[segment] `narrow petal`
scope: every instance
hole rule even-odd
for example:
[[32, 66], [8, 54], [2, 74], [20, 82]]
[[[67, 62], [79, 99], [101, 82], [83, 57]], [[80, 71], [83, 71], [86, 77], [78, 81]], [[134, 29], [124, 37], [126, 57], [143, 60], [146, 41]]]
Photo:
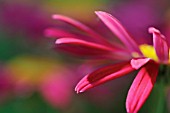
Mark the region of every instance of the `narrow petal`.
[[83, 31], [89, 35], [93, 38], [98, 41], [102, 44], [108, 45], [112, 46], [111, 45], [108, 41], [107, 42], [105, 38], [90, 28], [82, 23], [79, 22], [73, 19], [62, 15], [56, 15], [58, 14], [52, 16], [54, 20], [55, 19], [60, 20], [68, 23]]
[[[44, 31], [45, 36], [55, 38], [56, 39], [66, 37], [73, 37], [71, 38], [81, 39], [86, 41], [95, 42], [93, 43], [97, 43], [99, 42], [92, 39], [92, 38], [86, 35], [81, 34], [79, 33], [69, 32], [68, 30], [55, 28], [49, 28]], [[121, 46], [117, 44], [116, 46], [120, 48]]]
[[96, 86], [102, 84], [106, 82], [117, 78], [125, 75], [126, 74], [127, 74], [135, 70], [135, 69], [131, 67], [130, 62], [122, 62], [124, 63], [120, 63], [104, 67], [105, 68], [101, 68], [95, 71], [90, 74], [86, 75], [77, 85], [75, 89], [78, 92], [76, 93], [83, 92], [86, 90]]
[[153, 34], [153, 43], [155, 50], [160, 62], [167, 63], [169, 58], [169, 49], [165, 36], [162, 35], [159, 30], [156, 29], [152, 27], [151, 26], [148, 30], [150, 31], [148, 32]]
[[158, 69], [159, 65], [153, 61], [149, 61], [151, 62], [148, 62], [145, 66], [141, 68], [132, 84], [132, 85], [128, 93], [127, 99], [126, 102], [126, 108], [128, 113], [137, 113], [138, 111], [142, 106], [148, 97], [153, 87], [156, 80], [157, 75], [158, 73]]
[[[76, 54], [83, 56], [98, 56], [102, 58], [104, 57], [116, 59], [120, 59], [121, 61], [120, 57], [124, 58], [127, 53], [127, 52], [121, 50], [110, 48], [106, 46], [91, 42], [88, 42], [83, 40], [72, 38], [61, 38], [57, 40], [56, 43], [58, 46], [58, 48], [60, 48], [67, 51], [68, 52]], [[126, 56], [127, 57], [126, 59], [130, 57]], [[60, 44], [62, 46], [59, 46]]]
[[56, 43], [57, 44], [67, 44], [65, 43], [70, 44], [74, 44], [80, 46], [78, 45], [83, 46], [84, 46], [92, 48], [100, 49], [101, 50], [112, 51], [113, 49], [102, 45], [90, 42], [85, 41], [83, 40], [72, 38], [61, 38], [57, 40]]
[[44, 34], [48, 37], [52, 37], [56, 38], [63, 37], [72, 37], [79, 38], [77, 36], [73, 34], [68, 32], [68, 31], [54, 28], [49, 28], [45, 30]]
[[118, 20], [111, 15], [105, 12], [99, 11], [94, 12], [97, 14], [97, 15], [104, 23], [119, 39], [123, 42], [125, 46], [129, 48], [132, 52], [136, 51], [139, 52], [139, 49], [136, 43], [128, 33], [126, 30], [121, 24]]

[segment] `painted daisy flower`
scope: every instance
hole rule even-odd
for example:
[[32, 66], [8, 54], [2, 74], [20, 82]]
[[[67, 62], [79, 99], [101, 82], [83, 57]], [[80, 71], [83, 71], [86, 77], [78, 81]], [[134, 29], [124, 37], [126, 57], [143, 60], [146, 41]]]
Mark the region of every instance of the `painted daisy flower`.
[[130, 73], [136, 70], [140, 70], [139, 71], [134, 80], [129, 90], [126, 101], [126, 109], [128, 113], [137, 113], [144, 103], [148, 97], [156, 81], [157, 76], [160, 65], [169, 65], [169, 47], [166, 40], [166, 37], [161, 34], [160, 31], [155, 28], [151, 27], [147, 30], [153, 35], [153, 45], [141, 44], [143, 45], [138, 45], [123, 26], [121, 24], [118, 20], [111, 15], [105, 12], [99, 11], [95, 12], [100, 19], [113, 33], [122, 43], [122, 45], [116, 44], [108, 40], [90, 28], [79, 22], [70, 18], [60, 15], [53, 15], [53, 18], [70, 24], [81, 30], [86, 35], [81, 35], [73, 33], [69, 31], [58, 29], [51, 28], [46, 30], [46, 35], [50, 36], [59, 37], [56, 42], [57, 46], [68, 52], [76, 54], [82, 56], [86, 56], [89, 58], [103, 58], [111, 62], [117, 60], [122, 62], [112, 64], [101, 68], [85, 76], [77, 85], [75, 89], [78, 93], [83, 92], [91, 88], [99, 85], [111, 80], [121, 77]]

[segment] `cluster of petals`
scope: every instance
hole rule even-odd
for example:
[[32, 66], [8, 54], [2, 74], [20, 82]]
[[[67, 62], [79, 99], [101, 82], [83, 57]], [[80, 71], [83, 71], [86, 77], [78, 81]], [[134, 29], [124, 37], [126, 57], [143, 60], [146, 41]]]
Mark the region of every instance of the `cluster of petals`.
[[[137, 113], [144, 103], [148, 97], [156, 81], [160, 64], [168, 64], [169, 58], [169, 48], [165, 36], [162, 35], [158, 29], [151, 27], [147, 30], [153, 35], [153, 46], [157, 56], [159, 60], [155, 61], [154, 59], [146, 57], [141, 51], [138, 44], [134, 40], [133, 38], [116, 18], [109, 14], [105, 12], [99, 11], [94, 12], [99, 18], [113, 33], [122, 43], [122, 45], [117, 45], [107, 40], [101, 35], [92, 29], [81, 23], [75, 20], [65, 16], [61, 15], [53, 15], [53, 19], [60, 20], [74, 26], [86, 34], [86, 36], [77, 35], [66, 30], [57, 29], [53, 28], [46, 29], [46, 35], [53, 37], [58, 37], [56, 43], [58, 47], [62, 47], [62, 49], [68, 52], [76, 54], [82, 56], [97, 58], [101, 57], [107, 59], [116, 60], [120, 60], [121, 62], [112, 64], [98, 69], [91, 73], [87, 75], [82, 79], [80, 81], [77, 85], [75, 89], [77, 93], [83, 92], [91, 88], [99, 85], [111, 80], [121, 77], [130, 73], [136, 70], [139, 70], [128, 92], [126, 103], [126, 109], [128, 113]], [[137, 53], [137, 56], [134, 57], [133, 53]]]

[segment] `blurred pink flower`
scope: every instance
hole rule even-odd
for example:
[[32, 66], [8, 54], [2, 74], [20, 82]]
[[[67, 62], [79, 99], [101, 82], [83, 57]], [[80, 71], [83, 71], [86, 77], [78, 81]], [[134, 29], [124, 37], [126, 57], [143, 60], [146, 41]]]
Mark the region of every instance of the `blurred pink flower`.
[[70, 104], [72, 99], [73, 93], [72, 89], [74, 86], [75, 79], [74, 81], [73, 77], [74, 79], [74, 75], [72, 76], [71, 77], [72, 72], [65, 69], [66, 70], [60, 70], [60, 72], [57, 71], [59, 70], [52, 72], [51, 71], [45, 79], [44, 79], [40, 85], [40, 91], [43, 96], [49, 103], [55, 107], [59, 107], [59, 108], [63, 109], [67, 108]]
[[0, 15], [0, 20], [1, 26], [2, 24], [4, 28], [2, 29], [5, 29], [14, 34], [21, 34], [23, 33], [35, 39], [39, 38], [43, 36], [43, 30], [49, 26], [50, 24], [46, 15], [42, 10], [40, 7], [29, 4], [27, 4], [16, 2], [17, 3], [11, 2], [13, 3], [4, 2], [4, 3], [0, 5], [1, 14]]
[[[73, 89], [75, 85], [72, 83], [75, 83], [77, 79], [76, 80], [76, 76], [70, 76], [74, 74], [73, 73], [70, 67], [62, 64], [52, 58], [42, 57], [33, 56], [27, 55], [23, 55], [15, 58], [8, 62], [7, 66], [8, 72], [9, 72], [11, 76], [9, 77], [13, 80], [14, 92], [15, 94], [20, 96], [29, 96], [35, 91], [39, 91], [46, 101], [55, 107], [62, 109], [66, 108], [71, 102], [73, 91], [70, 89]], [[68, 67], [68, 69], [65, 68]]]
[[107, 40], [101, 35], [90, 28], [79, 22], [70, 18], [60, 15], [53, 15], [53, 18], [57, 20], [61, 20], [70, 24], [76, 27], [82, 31], [91, 38], [90, 39], [85, 37], [79, 37], [79, 35], [72, 34], [68, 31], [55, 29], [49, 29], [45, 32], [51, 36], [59, 37], [56, 42], [57, 46], [68, 52], [83, 56], [95, 58], [103, 58], [112, 61], [119, 60], [123, 62], [109, 65], [102, 68], [98, 69], [90, 74], [87, 74], [77, 85], [75, 89], [78, 93], [86, 91], [86, 90], [109, 81], [123, 76], [136, 70], [140, 70], [137, 75], [133, 82], [128, 94], [126, 102], [126, 106], [127, 112], [132, 113], [137, 113], [144, 103], [148, 97], [155, 83], [157, 76], [160, 64], [169, 64], [169, 47], [164, 36], [160, 32], [160, 31], [152, 27], [148, 28], [149, 33], [153, 34], [153, 46], [144, 44], [142, 45], [138, 45], [121, 24], [118, 20], [111, 15], [105, 12], [97, 11], [96, 14], [104, 23], [118, 38], [122, 42], [123, 46], [119, 46], [115, 45]]
[[0, 68], [0, 103], [4, 102], [5, 100], [12, 96], [12, 93], [14, 88], [14, 84], [12, 83], [14, 83], [10, 76], [10, 74], [9, 74], [7, 69], [6, 69], [5, 65], [1, 65]]

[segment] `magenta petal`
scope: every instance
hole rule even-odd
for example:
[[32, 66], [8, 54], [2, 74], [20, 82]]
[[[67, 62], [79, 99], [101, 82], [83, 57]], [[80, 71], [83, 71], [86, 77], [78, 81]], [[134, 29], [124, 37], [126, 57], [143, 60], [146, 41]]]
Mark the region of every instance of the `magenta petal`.
[[156, 53], [160, 61], [164, 63], [167, 63], [169, 58], [169, 49], [165, 36], [162, 35], [159, 30], [156, 29], [152, 27], [149, 28], [149, 33], [152, 33], [153, 35], [153, 44], [156, 51]]
[[56, 15], [58, 14], [52, 16], [54, 20], [55, 19], [60, 20], [68, 23], [83, 31], [84, 32], [85, 32], [90, 36], [92, 37], [90, 38], [93, 38], [98, 41], [102, 44], [108, 45], [112, 46], [111, 45], [106, 39], [105, 41], [105, 38], [90, 28], [82, 23], [79, 22], [73, 19], [62, 15]]
[[138, 51], [139, 53], [138, 45], [136, 43], [128, 33], [126, 30], [117, 19], [112, 16], [112, 15], [105, 12], [99, 11], [94, 12], [97, 14], [97, 15], [104, 23], [119, 39], [123, 42], [125, 46], [129, 48], [132, 52], [134, 51]]
[[[85, 41], [80, 39], [70, 38], [59, 38], [61, 39], [57, 39], [56, 43], [58, 47], [56, 47], [66, 51], [67, 52], [77, 55], [87, 57], [93, 57], [97, 56], [99, 58], [117, 59], [121, 60], [121, 59], [125, 59], [129, 58], [131, 56], [127, 56], [125, 51], [120, 50], [111, 48], [104, 45], [101, 45], [96, 43]], [[120, 56], [122, 58], [120, 59]]]
[[88, 42], [83, 40], [72, 38], [59, 38], [61, 39], [57, 39], [56, 44], [71, 44], [79, 46], [79, 45], [82, 46], [87, 47], [94, 48], [107, 51], [113, 51], [113, 49], [105, 46], [104, 45], [96, 44], [98, 43]]
[[[68, 30], [55, 28], [49, 28], [44, 31], [45, 36], [50, 37], [57, 39], [57, 38], [70, 37], [78, 39], [81, 39], [87, 41], [94, 42], [98, 43], [98, 41], [93, 40], [91, 37], [83, 35], [78, 33], [70, 32]], [[117, 46], [119, 46], [118, 44]]]
[[150, 61], [150, 62], [145, 65], [147, 66], [142, 67], [138, 73], [134, 81], [133, 82], [131, 87], [128, 93], [127, 99], [126, 102], [126, 108], [128, 113], [137, 113], [138, 111], [142, 106], [148, 97], [153, 87], [156, 80], [157, 75], [158, 73], [158, 69], [159, 65], [153, 61]]
[[79, 38], [77, 36], [73, 34], [68, 32], [68, 31], [54, 28], [49, 28], [45, 30], [44, 34], [48, 37], [52, 37], [56, 38], [63, 37], [72, 37]]
[[132, 67], [136, 69], [136, 70], [143, 66], [144, 65], [152, 59], [149, 58], [140, 58], [136, 59], [132, 59], [131, 62]]
[[83, 92], [86, 90], [96, 86], [104, 83], [111, 80], [115, 79], [131, 72], [135, 70], [135, 69], [131, 67], [130, 62], [122, 62], [124, 63], [120, 63], [104, 67], [105, 68], [101, 68], [95, 71], [90, 74], [85, 76], [77, 85], [75, 89], [78, 92], [76, 93]]

